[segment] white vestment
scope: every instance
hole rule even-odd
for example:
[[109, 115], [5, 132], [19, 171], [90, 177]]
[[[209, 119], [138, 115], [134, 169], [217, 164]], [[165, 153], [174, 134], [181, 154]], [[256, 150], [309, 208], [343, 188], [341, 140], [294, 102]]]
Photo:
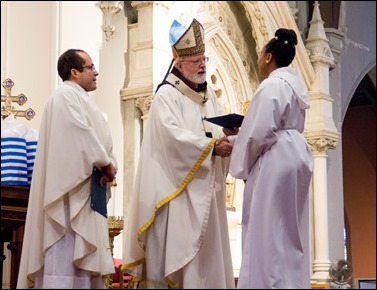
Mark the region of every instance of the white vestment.
[[[111, 162], [116, 166], [112, 150], [112, 139], [109, 127], [102, 113], [85, 90], [73, 82], [65, 81], [47, 102], [40, 129], [29, 200], [17, 288], [29, 288], [34, 286], [36, 275], [42, 275], [44, 279], [43, 288], [81, 288], [80, 286], [90, 287], [90, 282], [76, 283], [77, 279], [82, 280], [82, 275], [74, 275], [76, 270], [80, 272], [88, 270], [90, 274], [96, 281], [100, 276], [115, 272], [109, 242], [107, 218], [92, 210], [90, 203], [90, 183], [93, 166], [102, 167], [107, 165]], [[75, 271], [63, 271], [58, 270], [62, 266], [68, 268], [74, 265]], [[49, 257], [50, 261], [45, 261]]]
[[237, 178], [246, 180], [243, 201], [242, 224], [242, 260], [237, 288], [254, 289], [258, 288], [267, 289], [310, 288], [309, 218], [309, 212], [308, 195], [313, 165], [312, 154], [302, 133], [304, 128], [305, 118], [305, 109], [309, 108], [308, 102], [309, 98], [293, 68], [279, 68], [274, 71], [259, 86], [251, 102], [239, 133], [235, 141], [230, 163], [230, 174]]
[[[123, 267], [138, 279], [142, 279], [141, 288], [161, 288], [174, 287], [189, 289], [217, 289], [234, 288], [234, 281], [225, 200], [225, 181], [228, 169], [229, 159], [212, 155], [215, 140], [219, 135], [222, 128], [202, 120], [204, 116], [209, 117], [225, 114], [213, 90], [208, 87], [206, 95], [208, 101], [203, 105], [200, 95], [187, 87], [181, 91], [169, 84], [160, 87], [153, 100], [145, 128], [135, 186], [124, 231], [125, 235], [125, 245], [123, 251]], [[180, 87], [183, 82], [177, 80], [172, 83]], [[206, 137], [205, 132], [212, 132], [213, 138]]]

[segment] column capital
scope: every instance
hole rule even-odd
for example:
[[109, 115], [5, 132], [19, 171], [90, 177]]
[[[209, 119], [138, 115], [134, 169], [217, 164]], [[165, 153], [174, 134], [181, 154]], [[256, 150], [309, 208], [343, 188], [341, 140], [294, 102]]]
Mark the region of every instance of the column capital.
[[121, 1], [99, 1], [98, 6], [102, 11], [104, 16], [104, 24], [102, 28], [105, 34], [107, 42], [108, 41], [110, 41], [110, 37], [114, 34], [115, 30], [115, 26], [112, 23], [112, 16], [116, 14], [122, 10], [123, 8]]
[[136, 107], [140, 109], [143, 115], [142, 118], [144, 118], [148, 115], [151, 104], [153, 99], [153, 95], [148, 96], [142, 97], [141, 97], [136, 100]]
[[314, 136], [306, 137], [307, 141], [313, 152], [314, 153], [325, 153], [328, 149], [332, 149], [336, 148], [339, 138], [334, 136], [327, 136], [321, 135], [323, 136]]

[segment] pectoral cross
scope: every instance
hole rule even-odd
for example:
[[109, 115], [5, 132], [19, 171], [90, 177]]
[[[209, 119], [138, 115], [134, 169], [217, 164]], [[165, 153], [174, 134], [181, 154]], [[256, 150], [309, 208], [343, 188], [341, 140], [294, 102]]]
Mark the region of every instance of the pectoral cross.
[[11, 94], [11, 90], [14, 85], [14, 82], [10, 79], [8, 78], [3, 81], [2, 85], [5, 90], [5, 95], [1, 95], [1, 102], [4, 103], [1, 107], [1, 115], [2, 119], [3, 119], [10, 115], [14, 115], [15, 117], [19, 116], [24, 117], [28, 120], [32, 119], [35, 115], [35, 113], [33, 109], [29, 108], [25, 110], [24, 111], [15, 109], [13, 105], [12, 107], [12, 102], [16, 102], [17, 104], [21, 106], [25, 103], [27, 102], [27, 97], [23, 94], [22, 93], [17, 96], [12, 96]]
[[208, 100], [208, 98], [206, 94], [206, 91], [202, 92], [199, 92], [200, 95], [202, 99], [202, 104], [205, 104]]

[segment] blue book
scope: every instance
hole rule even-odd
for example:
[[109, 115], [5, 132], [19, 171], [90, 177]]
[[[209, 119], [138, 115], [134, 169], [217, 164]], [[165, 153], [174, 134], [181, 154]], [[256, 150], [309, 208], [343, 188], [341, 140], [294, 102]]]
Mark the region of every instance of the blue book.
[[213, 117], [210, 118], [204, 117], [204, 120], [215, 124], [225, 128], [232, 129], [234, 128], [232, 127], [241, 127], [244, 117], [245, 116], [234, 113], [230, 113], [230, 114]]
[[92, 209], [96, 211], [102, 215], [107, 218], [107, 204], [106, 197], [107, 185], [100, 186], [100, 178], [102, 177], [102, 173], [98, 168], [94, 167], [91, 179], [91, 205]]

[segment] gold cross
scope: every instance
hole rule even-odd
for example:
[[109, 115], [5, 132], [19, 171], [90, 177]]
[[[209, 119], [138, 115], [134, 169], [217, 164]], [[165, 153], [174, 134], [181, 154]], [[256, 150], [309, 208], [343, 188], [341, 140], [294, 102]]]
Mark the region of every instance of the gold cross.
[[16, 117], [18, 116], [25, 117], [27, 120], [31, 120], [35, 115], [35, 113], [33, 109], [29, 108], [24, 111], [20, 110], [16, 110], [12, 104], [12, 102], [16, 102], [17, 104], [21, 106], [25, 103], [27, 102], [27, 97], [23, 94], [22, 93], [17, 96], [12, 96], [11, 94], [11, 90], [14, 85], [14, 82], [10, 79], [8, 78], [3, 81], [2, 85], [5, 90], [5, 95], [1, 95], [1, 102], [5, 104], [3, 105], [2, 103], [1, 110], [1, 115], [2, 119], [3, 119], [12, 114]]

